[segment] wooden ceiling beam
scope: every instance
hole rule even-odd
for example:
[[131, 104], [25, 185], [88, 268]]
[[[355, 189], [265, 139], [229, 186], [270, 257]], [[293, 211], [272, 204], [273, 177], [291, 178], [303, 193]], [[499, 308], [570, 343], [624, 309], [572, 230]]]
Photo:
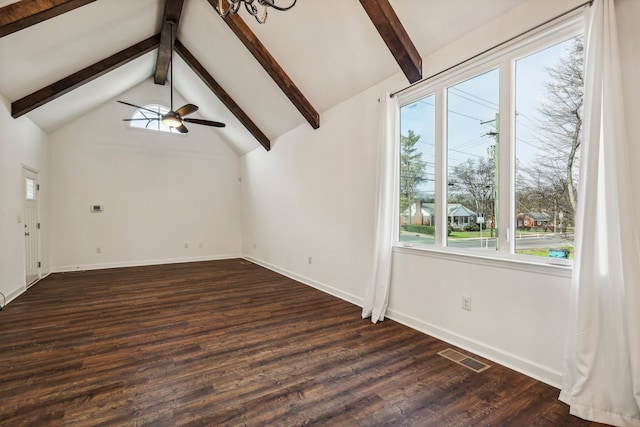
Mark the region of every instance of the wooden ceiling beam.
[[149, 52], [158, 47], [160, 40], [160, 35], [158, 34], [147, 39], [94, 64], [24, 97], [16, 101], [11, 104], [11, 114], [13, 118], [17, 118], [103, 75]]
[[175, 43], [175, 50], [188, 65], [231, 112], [245, 127], [268, 152], [271, 148], [271, 143], [269, 139], [257, 126], [240, 107], [206, 70], [202, 65], [180, 41], [176, 38]]
[[0, 38], [26, 28], [80, 7], [92, 2], [96, 0], [22, 0], [0, 8]]
[[414, 83], [422, 79], [422, 59], [416, 48], [388, 0], [360, 0], [361, 4], [397, 62], [410, 83]]
[[[315, 130], [320, 127], [320, 117], [318, 113], [285, 72], [262, 43], [250, 29], [240, 16], [236, 14], [229, 14], [224, 20], [229, 27], [284, 93]], [[208, 0], [212, 7], [218, 12], [218, 0]]]
[[184, 0], [165, 0], [164, 13], [163, 13], [160, 43], [157, 56], [156, 67], [154, 73], [154, 82], [163, 86], [166, 82], [171, 59], [171, 53], [173, 49], [180, 19], [183, 7]]

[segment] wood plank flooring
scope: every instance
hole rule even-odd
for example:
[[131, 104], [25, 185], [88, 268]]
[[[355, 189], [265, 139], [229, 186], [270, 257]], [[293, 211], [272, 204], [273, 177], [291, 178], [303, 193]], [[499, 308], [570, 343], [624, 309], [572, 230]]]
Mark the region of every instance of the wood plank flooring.
[[360, 318], [360, 308], [248, 262], [233, 260], [54, 274], [38, 283], [0, 312], [0, 426], [281, 426], [306, 425], [355, 426], [597, 426], [568, 414], [568, 407], [557, 400], [558, 390], [488, 361], [492, 368], [477, 374], [436, 354], [452, 346], [389, 320], [374, 325]]

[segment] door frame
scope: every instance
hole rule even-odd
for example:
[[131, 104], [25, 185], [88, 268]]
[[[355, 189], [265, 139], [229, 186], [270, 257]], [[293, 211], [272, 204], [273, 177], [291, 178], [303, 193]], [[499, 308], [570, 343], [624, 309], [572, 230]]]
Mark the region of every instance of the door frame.
[[42, 259], [40, 235], [40, 196], [39, 192], [40, 180], [39, 182], [40, 175], [38, 170], [23, 164], [21, 178], [21, 195], [23, 203], [23, 219], [24, 229], [27, 228], [28, 217], [27, 212], [29, 200], [26, 199], [27, 186], [26, 182], [28, 177], [35, 177], [35, 182], [36, 186], [35, 191], [35, 226], [33, 230], [29, 230], [29, 233], [36, 233], [33, 242], [35, 246], [35, 254], [37, 266], [37, 273], [29, 274], [29, 256], [27, 253], [28, 248], [26, 240], [23, 240], [23, 257], [24, 275], [26, 288], [28, 288], [36, 283], [41, 279], [42, 275], [41, 259]]

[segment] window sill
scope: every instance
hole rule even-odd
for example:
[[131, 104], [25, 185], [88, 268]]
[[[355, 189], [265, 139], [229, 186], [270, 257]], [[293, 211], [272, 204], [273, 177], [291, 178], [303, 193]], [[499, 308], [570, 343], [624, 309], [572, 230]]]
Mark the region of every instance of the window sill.
[[393, 253], [398, 253], [421, 256], [459, 262], [475, 264], [499, 268], [503, 268], [541, 274], [567, 278], [571, 278], [572, 274], [572, 262], [567, 260], [550, 261], [544, 258], [547, 262], [541, 262], [531, 261], [521, 256], [508, 257], [503, 255], [487, 255], [461, 250], [457, 250], [449, 248], [441, 248], [412, 245], [399, 242], [395, 242], [393, 248]]

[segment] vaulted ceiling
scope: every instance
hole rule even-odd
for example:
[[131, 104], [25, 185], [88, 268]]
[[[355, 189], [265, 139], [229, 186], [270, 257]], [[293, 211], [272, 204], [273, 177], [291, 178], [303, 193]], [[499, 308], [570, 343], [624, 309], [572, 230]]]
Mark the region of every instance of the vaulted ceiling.
[[[162, 85], [167, 79], [172, 44], [174, 48], [174, 85], [177, 92], [200, 108], [200, 117], [227, 122], [227, 128], [213, 130], [242, 153], [261, 146], [268, 150], [272, 139], [302, 124], [315, 128], [322, 126], [322, 113], [394, 74], [403, 72], [408, 83], [421, 79], [422, 58], [527, 0], [299, 0], [294, 8], [286, 12], [270, 11], [266, 24], [260, 25], [244, 11], [223, 19], [217, 13], [218, 0], [30, 0], [14, 1], [0, 0], [0, 92], [11, 104], [14, 117], [25, 115], [48, 133], [106, 102], [112, 102], [126, 91], [148, 79]], [[175, 45], [167, 21], [178, 22]], [[128, 101], [143, 104], [153, 100], [138, 99]], [[123, 118], [132, 112], [123, 106]]]

